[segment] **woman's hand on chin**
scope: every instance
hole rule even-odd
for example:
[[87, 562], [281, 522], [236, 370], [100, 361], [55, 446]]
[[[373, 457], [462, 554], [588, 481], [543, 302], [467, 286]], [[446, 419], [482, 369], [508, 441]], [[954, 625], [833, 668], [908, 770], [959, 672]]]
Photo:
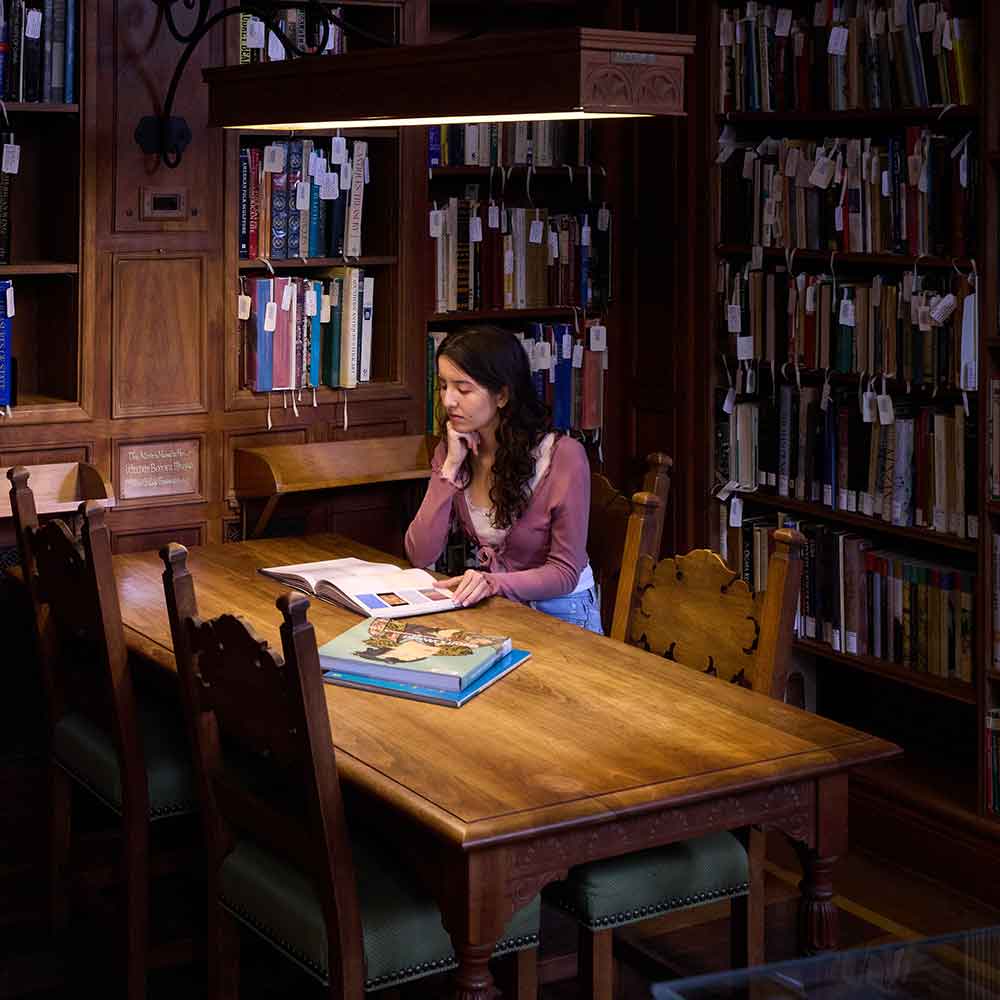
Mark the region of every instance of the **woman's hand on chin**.
[[456, 429], [450, 420], [446, 423], [447, 435], [447, 453], [441, 469], [446, 478], [454, 480], [455, 476], [465, 461], [470, 450], [474, 455], [478, 453], [480, 437], [477, 431], [461, 431]]

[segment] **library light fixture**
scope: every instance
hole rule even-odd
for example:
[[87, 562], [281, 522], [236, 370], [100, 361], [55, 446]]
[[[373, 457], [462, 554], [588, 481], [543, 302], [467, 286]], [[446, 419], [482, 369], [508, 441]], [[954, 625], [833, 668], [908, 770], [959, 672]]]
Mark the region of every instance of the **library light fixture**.
[[[417, 46], [401, 45], [369, 32], [320, 0], [287, 0], [280, 7], [303, 10], [321, 30], [316, 49], [324, 53], [334, 25], [366, 46], [334, 56], [309, 54], [283, 32], [278, 9], [266, 0], [250, 0], [210, 13], [211, 0], [152, 0], [160, 9], [169, 32], [184, 47], [170, 81], [161, 113], [144, 117], [135, 130], [135, 139], [145, 153], [158, 155], [167, 167], [177, 167], [192, 136], [186, 121], [171, 114], [179, 81], [197, 45], [215, 25], [237, 13], [255, 20], [256, 35], [265, 34], [287, 58], [202, 71], [209, 88], [209, 124], [238, 130], [291, 131], [461, 123], [678, 116], [684, 114], [685, 57], [694, 52], [694, 36], [687, 35], [580, 28], [564, 28], [517, 34], [475, 34], [450, 41]], [[187, 31], [179, 28], [173, 12], [177, 2], [196, 13]]]

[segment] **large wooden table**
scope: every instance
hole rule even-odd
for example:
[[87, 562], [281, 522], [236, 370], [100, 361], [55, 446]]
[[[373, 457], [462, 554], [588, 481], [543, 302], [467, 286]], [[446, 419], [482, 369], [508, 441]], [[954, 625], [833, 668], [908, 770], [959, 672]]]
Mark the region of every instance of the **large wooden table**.
[[[899, 749], [890, 744], [496, 597], [475, 608], [438, 618], [512, 636], [515, 646], [531, 650], [533, 658], [459, 710], [328, 686], [327, 700], [341, 778], [410, 856], [415, 871], [436, 895], [461, 963], [455, 979], [457, 996], [486, 1000], [492, 990], [487, 960], [509, 917], [574, 864], [677, 841], [713, 831], [759, 825], [783, 831], [798, 845], [804, 871], [801, 909], [805, 946], [814, 950], [836, 947], [836, 910], [832, 902], [832, 866], [847, 847], [847, 774], [851, 767], [895, 755]], [[260, 567], [351, 555], [387, 560], [384, 555], [333, 534], [294, 539], [272, 539], [191, 549], [189, 561], [203, 618], [237, 609], [279, 650], [277, 583], [255, 572]], [[128, 645], [140, 660], [174, 667], [158, 557], [149, 551], [114, 558]], [[358, 621], [356, 615], [314, 600], [309, 614], [321, 643]]]

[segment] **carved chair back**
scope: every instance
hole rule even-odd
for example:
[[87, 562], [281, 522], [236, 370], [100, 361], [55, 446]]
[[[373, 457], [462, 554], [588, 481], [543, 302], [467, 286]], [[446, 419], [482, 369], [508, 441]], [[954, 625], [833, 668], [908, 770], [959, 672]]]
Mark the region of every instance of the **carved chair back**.
[[118, 752], [124, 800], [144, 814], [146, 810], [146, 773], [138, 729], [136, 709], [112, 561], [111, 544], [103, 506], [94, 501], [84, 501], [78, 511], [82, 531], [77, 538], [62, 519], [54, 518], [39, 525], [27, 468], [15, 467], [7, 473], [12, 485], [10, 498], [26, 587], [31, 600], [38, 647], [49, 703], [49, 721], [51, 728], [69, 711], [83, 714], [111, 738]]
[[194, 585], [186, 564], [186, 548], [173, 542], [159, 553], [166, 567], [163, 578], [177, 664], [193, 739], [209, 858], [210, 899], [217, 900], [219, 867], [241, 838], [250, 839], [292, 863], [312, 879], [321, 900], [327, 929], [331, 996], [361, 996], [364, 978], [363, 946], [354, 871], [314, 631], [306, 616], [309, 602], [303, 595], [288, 593], [278, 599], [283, 656], [270, 649], [245, 620], [229, 613], [205, 622], [198, 617]]
[[658, 562], [645, 555], [636, 560], [635, 599], [629, 622], [627, 641], [671, 660], [779, 699], [784, 699], [791, 659], [794, 620], [801, 576], [800, 550], [804, 540], [798, 532], [781, 528], [774, 531], [775, 549], [768, 562], [766, 591], [753, 595], [743, 579], [710, 550], [700, 549]]
[[618, 590], [625, 561], [630, 518], [635, 514], [642, 518], [642, 530], [634, 559], [643, 554], [658, 557], [662, 536], [665, 509], [670, 485], [669, 474], [671, 459], [663, 453], [653, 453], [647, 457], [647, 468], [642, 491], [630, 498], [618, 491], [604, 475], [592, 473], [587, 553], [601, 594], [601, 619], [606, 634], [614, 634], [614, 618], [618, 602]]

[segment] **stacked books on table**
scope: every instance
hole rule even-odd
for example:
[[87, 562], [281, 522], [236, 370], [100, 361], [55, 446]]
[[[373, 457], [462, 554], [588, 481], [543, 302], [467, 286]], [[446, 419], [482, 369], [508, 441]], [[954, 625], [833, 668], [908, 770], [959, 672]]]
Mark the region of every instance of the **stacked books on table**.
[[352, 557], [302, 564], [263, 568], [259, 571], [287, 585], [346, 608], [372, 617], [397, 618], [449, 610], [457, 608], [450, 591], [437, 588], [437, 582], [431, 574], [421, 569], [403, 569], [393, 564], [369, 562]]
[[458, 708], [526, 660], [531, 653], [513, 649], [510, 638], [478, 633], [459, 627], [445, 627], [377, 618], [361, 622], [318, 648], [324, 680], [333, 684]]

